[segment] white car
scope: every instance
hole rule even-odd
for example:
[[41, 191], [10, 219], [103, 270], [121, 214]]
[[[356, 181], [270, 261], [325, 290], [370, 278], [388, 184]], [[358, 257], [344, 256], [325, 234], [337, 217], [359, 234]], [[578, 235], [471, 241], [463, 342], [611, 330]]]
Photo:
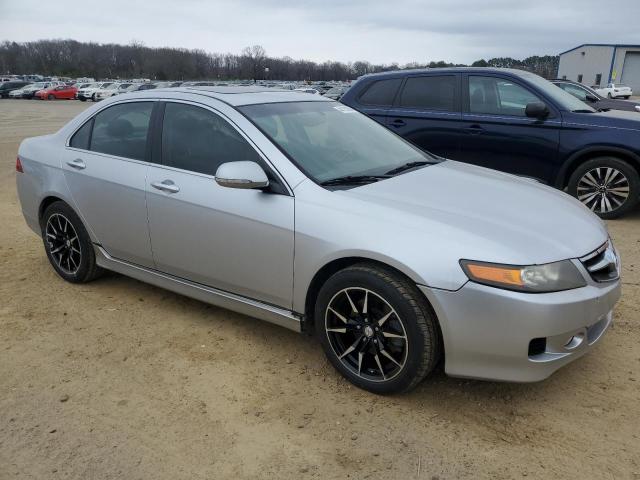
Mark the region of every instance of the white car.
[[99, 90], [107, 87], [114, 82], [98, 82], [90, 84], [88, 87], [79, 89], [76, 95], [79, 100], [84, 101], [91, 99], [92, 101], [96, 101], [96, 94]]
[[33, 84], [29, 84], [19, 89], [10, 91], [8, 95], [9, 98], [15, 98], [13, 99], [19, 98], [23, 98], [26, 89], [30, 88]]
[[112, 83], [104, 88], [102, 88], [96, 91], [94, 101], [99, 101], [125, 92], [132, 84], [128, 82], [126, 83]]
[[595, 88], [596, 92], [603, 97], [614, 98], [623, 97], [621, 98], [627, 99], [633, 95], [632, 89], [624, 84], [620, 84], [610, 83], [606, 87], [602, 88]]
[[313, 88], [310, 88], [305, 87], [301, 88], [297, 88], [293, 90], [295, 91], [312, 94], [319, 94], [319, 91]]

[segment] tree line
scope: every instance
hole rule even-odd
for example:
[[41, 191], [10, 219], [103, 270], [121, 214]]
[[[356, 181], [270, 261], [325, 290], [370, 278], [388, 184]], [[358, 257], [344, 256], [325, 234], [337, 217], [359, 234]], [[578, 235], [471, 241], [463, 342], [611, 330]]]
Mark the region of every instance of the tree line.
[[[298, 60], [287, 57], [269, 57], [262, 46], [245, 47], [240, 54], [226, 53], [210, 53], [200, 49], [167, 48], [153, 48], [136, 41], [127, 45], [84, 42], [67, 39], [55, 39], [20, 43], [8, 41], [0, 42], [0, 74], [41, 74], [51, 76], [107, 78], [149, 78], [155, 80], [228, 80], [233, 79], [254, 80], [271, 79], [297, 81], [342, 80], [351, 80], [365, 74], [407, 68], [467, 66], [443, 61], [423, 63], [415, 62], [403, 65], [396, 64], [375, 64], [365, 61], [348, 62], [328, 61], [320, 63], [307, 60]], [[529, 70], [546, 78], [551, 78], [556, 75], [559, 56], [533, 56], [522, 60], [507, 58], [496, 58], [476, 61], [471, 66], [505, 67]]]

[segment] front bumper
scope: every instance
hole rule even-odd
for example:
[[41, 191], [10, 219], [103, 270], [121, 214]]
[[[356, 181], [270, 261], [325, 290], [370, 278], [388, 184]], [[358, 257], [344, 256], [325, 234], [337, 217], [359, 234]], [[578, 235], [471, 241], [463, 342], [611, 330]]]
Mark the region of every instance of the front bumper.
[[446, 373], [452, 376], [504, 381], [531, 382], [545, 379], [562, 366], [582, 356], [601, 338], [612, 322], [612, 311], [621, 294], [620, 280], [604, 283], [589, 282], [586, 287], [560, 292], [536, 294], [509, 291], [469, 282], [457, 291], [447, 291], [418, 285], [434, 308], [440, 322], [444, 341]]

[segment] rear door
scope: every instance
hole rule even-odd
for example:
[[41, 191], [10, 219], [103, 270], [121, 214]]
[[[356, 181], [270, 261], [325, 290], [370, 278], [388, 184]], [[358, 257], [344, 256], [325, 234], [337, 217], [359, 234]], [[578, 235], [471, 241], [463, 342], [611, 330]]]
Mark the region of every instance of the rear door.
[[446, 74], [419, 75], [407, 77], [398, 96], [388, 113], [386, 126], [424, 150], [446, 158], [456, 159], [458, 152], [461, 133], [460, 78], [458, 74]]
[[216, 183], [214, 176], [220, 164], [235, 161], [255, 161], [264, 168], [273, 184], [277, 177], [253, 145], [222, 112], [198, 104], [168, 101], [164, 106], [161, 132], [153, 150], [162, 160], [150, 168], [147, 183], [147, 198], [150, 232], [156, 268], [161, 271], [219, 289], [286, 308], [292, 306], [294, 237], [294, 198], [281, 183], [281, 188], [268, 191], [225, 188]]
[[149, 237], [145, 196], [145, 184], [150, 154], [150, 122], [155, 101], [134, 101], [119, 103], [105, 108], [84, 124], [71, 138], [63, 156], [62, 165], [73, 200], [84, 223], [93, 233], [98, 242], [113, 257], [152, 268], [153, 262]]
[[[537, 95], [527, 86], [510, 77], [488, 74], [480, 75], [470, 74], [465, 76], [463, 82], [465, 106], [463, 116], [464, 139], [461, 144], [458, 160], [515, 174], [550, 182], [553, 176], [558, 154], [559, 138], [562, 122], [559, 114], [552, 106]], [[545, 102], [552, 113], [545, 119], [530, 118], [525, 115], [526, 105], [532, 102]]]

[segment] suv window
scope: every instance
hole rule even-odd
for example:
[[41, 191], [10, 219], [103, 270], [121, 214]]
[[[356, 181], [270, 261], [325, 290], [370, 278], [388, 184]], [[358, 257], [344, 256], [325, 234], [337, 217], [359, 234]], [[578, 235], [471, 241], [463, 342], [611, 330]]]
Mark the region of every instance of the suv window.
[[586, 99], [587, 91], [581, 88], [571, 84], [562, 84], [562, 83], [558, 85], [558, 86], [567, 92], [580, 99], [581, 100], [586, 101]]
[[102, 153], [138, 160], [145, 160], [145, 155], [148, 129], [154, 102], [133, 102], [115, 105], [100, 112], [94, 118], [94, 125], [90, 143], [90, 150]]
[[165, 108], [162, 132], [162, 163], [165, 165], [214, 176], [221, 163], [236, 161], [254, 161], [262, 164], [261, 159], [255, 150], [228, 122], [212, 112], [202, 108], [190, 105], [177, 103], [167, 103]]
[[456, 75], [412, 77], [408, 78], [400, 96], [399, 105], [403, 107], [409, 107], [433, 110], [456, 111], [455, 102]]
[[532, 102], [540, 102], [539, 98], [521, 86], [509, 80], [493, 77], [469, 76], [469, 111], [472, 113], [480, 113], [502, 115], [520, 116], [524, 117], [526, 105]]
[[380, 80], [372, 83], [364, 93], [360, 95], [359, 102], [364, 105], [383, 106], [391, 106], [397, 91], [402, 81], [401, 77], [394, 79]]

